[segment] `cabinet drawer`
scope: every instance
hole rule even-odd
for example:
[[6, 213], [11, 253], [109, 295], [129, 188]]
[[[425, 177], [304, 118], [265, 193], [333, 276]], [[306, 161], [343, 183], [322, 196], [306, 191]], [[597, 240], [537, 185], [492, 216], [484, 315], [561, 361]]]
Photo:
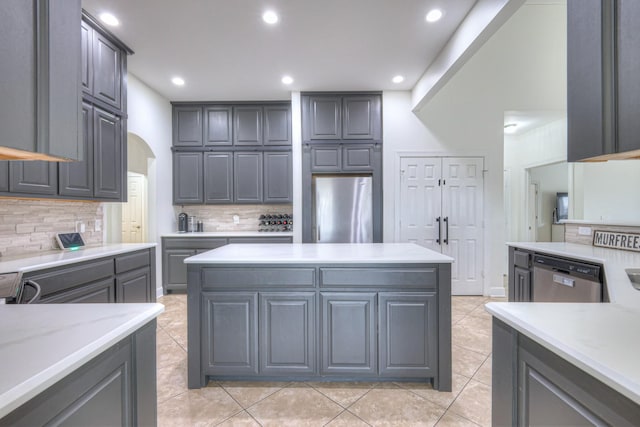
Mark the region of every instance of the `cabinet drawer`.
[[187, 237], [183, 238], [163, 238], [164, 249], [208, 249], [208, 250], [223, 246], [227, 244], [227, 238], [206, 238], [194, 237], [192, 238]]
[[75, 265], [46, 272], [34, 275], [25, 275], [25, 278], [36, 281], [41, 287], [43, 296], [66, 290], [78, 286], [94, 282], [102, 278], [113, 276], [114, 272], [114, 268], [113, 257], [80, 265]]
[[516, 250], [514, 252], [514, 265], [518, 267], [527, 268], [531, 267], [530, 266], [530, 253]]
[[315, 268], [261, 268], [256, 269], [246, 268], [202, 268], [202, 289], [213, 288], [248, 286], [284, 286], [288, 287], [303, 286], [314, 286], [315, 280]]
[[372, 287], [377, 286], [395, 286], [428, 288], [435, 288], [437, 284], [437, 268], [414, 269], [370, 268], [320, 268], [320, 286], [339, 286], [343, 287], [358, 286]]
[[146, 267], [150, 265], [150, 254], [148, 250], [145, 250], [140, 252], [119, 256], [115, 258], [115, 270], [116, 274], [132, 270], [139, 268]]

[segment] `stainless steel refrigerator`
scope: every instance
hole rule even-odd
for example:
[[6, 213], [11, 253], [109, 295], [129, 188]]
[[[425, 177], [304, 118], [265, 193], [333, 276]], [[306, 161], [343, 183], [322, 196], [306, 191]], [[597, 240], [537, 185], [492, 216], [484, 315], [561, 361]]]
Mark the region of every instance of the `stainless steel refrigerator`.
[[315, 175], [312, 179], [313, 203], [313, 235], [315, 243], [371, 243], [373, 239], [373, 230], [372, 177], [368, 175]]

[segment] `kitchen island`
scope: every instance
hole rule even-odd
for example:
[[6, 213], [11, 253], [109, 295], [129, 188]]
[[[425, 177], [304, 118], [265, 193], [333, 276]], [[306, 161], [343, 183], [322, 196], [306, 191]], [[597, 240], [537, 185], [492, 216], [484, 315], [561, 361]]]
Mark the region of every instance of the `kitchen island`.
[[306, 380], [325, 381], [357, 380], [431, 381], [434, 389], [451, 391], [451, 258], [411, 243], [373, 244], [231, 244], [185, 259], [188, 269], [188, 388], [202, 388], [210, 380]]
[[0, 425], [23, 426], [58, 424], [85, 425], [156, 425], [156, 318], [163, 310], [163, 305], [154, 303], [133, 303], [129, 304], [59, 304], [37, 305], [0, 305], [0, 355], [4, 368], [0, 381]]
[[535, 303], [517, 302], [501, 303], [493, 302], [486, 305], [486, 310], [493, 315], [493, 368], [492, 413], [494, 425], [583, 425], [587, 424], [627, 426], [637, 425], [640, 418], [640, 368], [637, 362], [640, 349], [640, 291], [634, 287], [626, 273], [627, 269], [640, 267], [640, 253], [567, 243], [537, 243], [520, 242], [508, 244], [524, 250], [600, 264], [604, 269], [604, 278], [610, 303]]

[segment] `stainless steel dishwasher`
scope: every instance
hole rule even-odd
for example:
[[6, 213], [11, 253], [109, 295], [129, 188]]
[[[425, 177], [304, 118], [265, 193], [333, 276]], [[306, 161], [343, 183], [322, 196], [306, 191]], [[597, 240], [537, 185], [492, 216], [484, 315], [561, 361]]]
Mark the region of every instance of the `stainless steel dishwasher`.
[[533, 260], [533, 279], [532, 302], [603, 302], [603, 289], [601, 277], [601, 266], [559, 258], [552, 256], [535, 254]]

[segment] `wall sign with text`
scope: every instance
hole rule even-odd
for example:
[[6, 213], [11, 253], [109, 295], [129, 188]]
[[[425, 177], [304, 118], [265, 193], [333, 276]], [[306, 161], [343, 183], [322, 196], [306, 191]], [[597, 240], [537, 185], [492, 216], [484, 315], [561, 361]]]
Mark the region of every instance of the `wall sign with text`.
[[595, 230], [594, 235], [593, 246], [595, 246], [611, 248], [627, 250], [640, 252], [640, 234], [619, 232], [605, 231]]

